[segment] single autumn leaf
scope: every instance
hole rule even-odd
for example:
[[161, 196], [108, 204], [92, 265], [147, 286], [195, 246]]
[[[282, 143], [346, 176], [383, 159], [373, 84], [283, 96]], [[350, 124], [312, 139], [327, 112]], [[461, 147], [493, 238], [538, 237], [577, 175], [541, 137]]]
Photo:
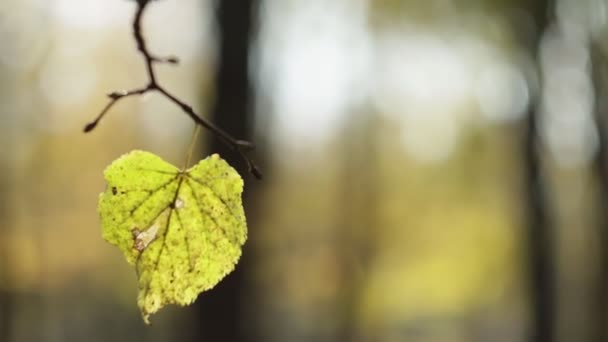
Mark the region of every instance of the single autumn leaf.
[[139, 286], [138, 304], [145, 322], [149, 324], [149, 316], [168, 304], [188, 305], [192, 303], [200, 293], [213, 287], [225, 276], [233, 270], [241, 254], [242, 246], [246, 240], [247, 228], [241, 197], [243, 189], [243, 181], [239, 174], [225, 161], [215, 154], [203, 160], [188, 170], [180, 170], [152, 153], [136, 150], [124, 155], [112, 163], [104, 172], [108, 187], [100, 196], [98, 208], [101, 217], [103, 238], [120, 249], [129, 263], [135, 265]]

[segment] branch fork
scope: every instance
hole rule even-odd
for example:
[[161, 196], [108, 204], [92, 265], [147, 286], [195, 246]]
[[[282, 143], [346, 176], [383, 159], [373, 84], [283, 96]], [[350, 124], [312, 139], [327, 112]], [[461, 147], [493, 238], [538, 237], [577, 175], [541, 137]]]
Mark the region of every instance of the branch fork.
[[250, 157], [245, 153], [254, 149], [254, 145], [251, 142], [234, 138], [233, 136], [196, 113], [192, 107], [164, 88], [157, 80], [154, 68], [154, 64], [159, 63], [171, 64], [175, 65], [179, 63], [178, 58], [174, 56], [162, 57], [156, 56], [150, 53], [147, 47], [146, 42], [143, 36], [141, 23], [144, 12], [148, 4], [155, 0], [136, 0], [137, 4], [137, 8], [133, 22], [133, 35], [137, 45], [138, 50], [144, 59], [148, 77], [148, 83], [145, 87], [128, 90], [114, 91], [106, 95], [110, 100], [94, 120], [84, 126], [84, 132], [87, 133], [95, 129], [99, 122], [117, 102], [124, 98], [135, 96], [140, 96], [150, 92], [159, 92], [166, 98], [182, 109], [194, 122], [210, 131], [214, 134], [232, 149], [240, 154], [243, 159], [247, 164], [249, 172], [258, 179], [262, 178], [261, 172]]

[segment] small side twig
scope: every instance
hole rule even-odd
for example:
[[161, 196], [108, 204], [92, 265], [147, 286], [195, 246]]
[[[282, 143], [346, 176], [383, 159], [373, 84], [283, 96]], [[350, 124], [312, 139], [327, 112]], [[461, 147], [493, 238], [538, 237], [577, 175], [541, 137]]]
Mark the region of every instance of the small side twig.
[[197, 124], [205, 128], [214, 134], [232, 149], [240, 154], [247, 164], [249, 172], [257, 178], [261, 180], [262, 174], [251, 158], [245, 152], [252, 150], [254, 146], [251, 142], [237, 139], [219, 127], [197, 114], [191, 106], [171, 93], [158, 83], [154, 68], [155, 63], [179, 64], [179, 60], [175, 56], [165, 57], [159, 57], [150, 53], [147, 47], [143, 34], [141, 23], [145, 9], [152, 0], [136, 0], [137, 4], [137, 8], [133, 22], [133, 35], [137, 45], [138, 50], [144, 58], [148, 77], [148, 83], [146, 87], [129, 90], [117, 91], [107, 94], [110, 99], [108, 103], [93, 121], [87, 124], [84, 128], [84, 133], [92, 131], [111, 108], [119, 101], [124, 98], [144, 94], [155, 91], [160, 93], [166, 98], [175, 104]]

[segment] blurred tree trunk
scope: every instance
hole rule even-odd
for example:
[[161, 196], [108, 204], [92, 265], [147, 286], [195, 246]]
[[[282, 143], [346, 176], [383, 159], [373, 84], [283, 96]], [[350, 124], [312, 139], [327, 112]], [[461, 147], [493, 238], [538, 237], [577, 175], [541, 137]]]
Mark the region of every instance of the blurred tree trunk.
[[[11, 256], [7, 246], [0, 243], [0, 281], [2, 285], [0, 288], [0, 341], [11, 342], [12, 332], [12, 325], [13, 295], [11, 291], [11, 273], [9, 268], [11, 263]], [[9, 217], [9, 211], [6, 204], [8, 203], [9, 175], [8, 168], [3, 160], [0, 160], [0, 233], [8, 234], [8, 228], [11, 223]]]
[[340, 187], [338, 190], [341, 195], [340, 210], [336, 210], [338, 227], [336, 241], [337, 257], [341, 260], [343, 273], [341, 283], [341, 298], [338, 298], [338, 325], [336, 335], [336, 341], [355, 341], [367, 338], [378, 338], [369, 336], [370, 332], [361, 330], [362, 325], [359, 321], [359, 310], [365, 284], [364, 276], [369, 275], [369, 266], [375, 253], [373, 236], [376, 232], [375, 228], [378, 222], [378, 189], [382, 180], [378, 175], [378, 119], [372, 108], [358, 109], [345, 124], [344, 138], [344, 151], [340, 153], [343, 157]]
[[[253, 119], [252, 98], [250, 89], [248, 61], [257, 10], [257, 0], [223, 0], [217, 2], [216, 16], [218, 39], [218, 63], [215, 78], [215, 101], [211, 111], [211, 121], [238, 139], [253, 140]], [[196, 304], [200, 317], [199, 341], [252, 341], [252, 334], [245, 329], [245, 294], [251, 291], [245, 276], [252, 263], [250, 249], [246, 247], [237, 268], [213, 289], [201, 295]], [[249, 175], [245, 164], [241, 157], [220, 140], [204, 131], [203, 137], [210, 138], [205, 140], [209, 153], [218, 153], [239, 171], [245, 180], [244, 204], [250, 229], [253, 215], [248, 205], [252, 196], [252, 187], [256, 180]]]
[[598, 194], [599, 204], [597, 210], [599, 215], [598, 219], [598, 266], [597, 283], [593, 300], [594, 309], [591, 313], [593, 341], [600, 342], [608, 341], [608, 331], [606, 327], [608, 323], [608, 152], [607, 147], [608, 141], [606, 136], [608, 108], [608, 103], [606, 99], [608, 95], [608, 64], [599, 43], [591, 43], [590, 51], [592, 58], [592, 74], [595, 93], [595, 117], [598, 136], [598, 150], [594, 162], [594, 168], [599, 185]]
[[[14, 188], [15, 176], [11, 163], [15, 155], [15, 149], [12, 144], [19, 140], [16, 137], [15, 121], [10, 118], [10, 113], [8, 118], [4, 118], [0, 130], [0, 144], [4, 147], [0, 151], [0, 341], [11, 342], [14, 334], [13, 317], [15, 306], [15, 295], [13, 273], [13, 259], [12, 250], [9, 250], [8, 242], [2, 236], [8, 237], [13, 229], [13, 220], [15, 216], [11, 210], [11, 195]], [[14, 84], [15, 75], [10, 73], [8, 70], [0, 65], [0, 88], [2, 91], [0, 94], [0, 102], [4, 106], [5, 110], [10, 111], [10, 105], [18, 95], [16, 92], [11, 90]]]
[[543, 33], [549, 24], [549, 15], [551, 8], [550, 0], [539, 0], [531, 2], [523, 2], [534, 20], [534, 32], [529, 33], [530, 37], [522, 37], [531, 56], [535, 58], [540, 88], [536, 97], [532, 100], [525, 118], [523, 139], [522, 143], [524, 187], [523, 200], [527, 222], [527, 248], [531, 312], [531, 341], [540, 342], [550, 342], [555, 340], [556, 303], [555, 272], [555, 232], [550, 221], [545, 187], [547, 180], [543, 178], [541, 160], [539, 134], [537, 125], [541, 111], [543, 80], [540, 57], [540, 45]]

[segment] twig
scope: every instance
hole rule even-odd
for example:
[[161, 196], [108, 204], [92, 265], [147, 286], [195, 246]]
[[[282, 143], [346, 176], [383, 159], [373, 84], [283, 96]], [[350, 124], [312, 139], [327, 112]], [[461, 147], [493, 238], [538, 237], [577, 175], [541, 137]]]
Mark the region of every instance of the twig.
[[84, 128], [85, 133], [93, 130], [109, 110], [120, 100], [126, 97], [145, 94], [156, 91], [175, 104], [197, 124], [209, 130], [232, 149], [240, 154], [247, 164], [249, 172], [257, 178], [261, 180], [262, 174], [251, 158], [245, 152], [252, 150], [254, 146], [251, 142], [237, 139], [222, 129], [197, 114], [192, 107], [171, 93], [158, 83], [154, 68], [154, 63], [161, 63], [176, 64], [179, 62], [177, 58], [172, 56], [168, 57], [161, 57], [155, 56], [149, 52], [142, 31], [142, 27], [141, 23], [145, 9], [150, 2], [155, 0], [136, 0], [137, 4], [137, 8], [133, 22], [133, 35], [137, 45], [138, 50], [144, 58], [148, 77], [148, 85], [143, 88], [139, 88], [126, 91], [118, 91], [108, 94], [110, 101], [92, 122], [88, 123]]

